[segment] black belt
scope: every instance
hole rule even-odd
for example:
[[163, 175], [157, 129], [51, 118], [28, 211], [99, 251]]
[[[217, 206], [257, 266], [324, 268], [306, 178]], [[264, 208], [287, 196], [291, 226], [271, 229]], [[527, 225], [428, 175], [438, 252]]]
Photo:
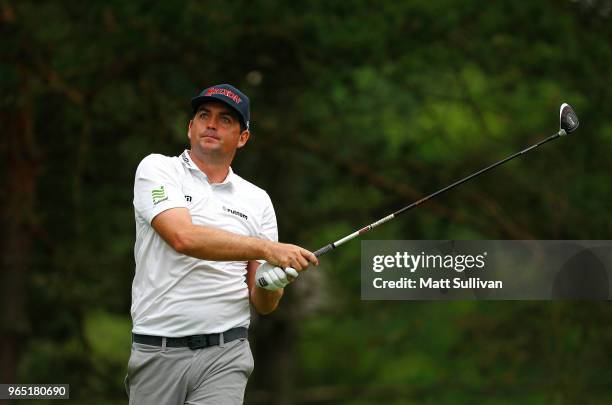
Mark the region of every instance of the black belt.
[[[166, 338], [166, 347], [188, 347], [193, 350], [219, 345], [221, 339], [221, 335], [223, 335], [223, 342], [229, 342], [238, 339], [248, 337], [248, 329], [244, 327], [237, 327], [222, 333], [198, 335], [176, 338], [170, 337]], [[133, 338], [133, 342], [143, 344], [157, 346], [163, 346], [163, 341], [164, 337], [136, 334], [132, 334]]]

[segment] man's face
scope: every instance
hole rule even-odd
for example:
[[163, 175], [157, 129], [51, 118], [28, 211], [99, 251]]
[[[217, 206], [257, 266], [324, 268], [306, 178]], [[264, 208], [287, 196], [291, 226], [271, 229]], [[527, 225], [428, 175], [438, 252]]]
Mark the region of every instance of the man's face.
[[226, 105], [220, 102], [212, 102], [204, 102], [198, 109], [195, 115], [189, 124], [188, 135], [190, 139], [191, 150], [199, 154], [220, 157], [233, 157], [237, 148], [244, 146], [248, 140], [249, 134], [248, 130], [241, 132], [240, 127], [240, 123], [235, 112]]

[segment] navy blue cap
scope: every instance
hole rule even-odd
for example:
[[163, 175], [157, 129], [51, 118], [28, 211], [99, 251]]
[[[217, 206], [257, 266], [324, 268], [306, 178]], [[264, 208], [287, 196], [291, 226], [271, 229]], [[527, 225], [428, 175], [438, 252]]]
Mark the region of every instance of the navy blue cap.
[[235, 110], [241, 118], [242, 123], [248, 130], [249, 128], [250, 114], [249, 101], [248, 97], [235, 87], [229, 84], [219, 84], [205, 89], [197, 96], [190, 100], [194, 115], [201, 103], [208, 101], [219, 101], [224, 103]]

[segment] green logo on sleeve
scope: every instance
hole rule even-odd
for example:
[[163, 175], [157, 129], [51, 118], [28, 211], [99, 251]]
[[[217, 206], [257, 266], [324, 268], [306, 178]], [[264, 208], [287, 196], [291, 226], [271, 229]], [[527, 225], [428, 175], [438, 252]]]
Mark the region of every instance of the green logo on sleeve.
[[159, 186], [161, 187], [152, 190], [152, 196], [153, 204], [155, 205], [159, 203], [168, 199], [164, 186]]

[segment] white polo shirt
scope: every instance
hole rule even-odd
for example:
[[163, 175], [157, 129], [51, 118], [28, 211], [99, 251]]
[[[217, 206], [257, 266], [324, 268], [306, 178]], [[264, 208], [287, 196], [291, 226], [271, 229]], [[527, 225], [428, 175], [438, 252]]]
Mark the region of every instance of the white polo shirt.
[[132, 289], [132, 302], [131, 311], [134, 333], [171, 337], [223, 332], [234, 327], [243, 326], [248, 327], [250, 320], [249, 296], [246, 281], [246, 261], [210, 261], [197, 259], [177, 252], [161, 238], [151, 225], [153, 218], [160, 213], [171, 208], [182, 207], [189, 209], [194, 224], [222, 229], [234, 233], [276, 241], [278, 237], [276, 219], [272, 203], [267, 193], [234, 173], [230, 167], [228, 177], [222, 183], [210, 184], [205, 174], [194, 164], [187, 150], [175, 157], [152, 154], [143, 159], [136, 171], [134, 190], [134, 202], [136, 226], [135, 258], [136, 266]]

